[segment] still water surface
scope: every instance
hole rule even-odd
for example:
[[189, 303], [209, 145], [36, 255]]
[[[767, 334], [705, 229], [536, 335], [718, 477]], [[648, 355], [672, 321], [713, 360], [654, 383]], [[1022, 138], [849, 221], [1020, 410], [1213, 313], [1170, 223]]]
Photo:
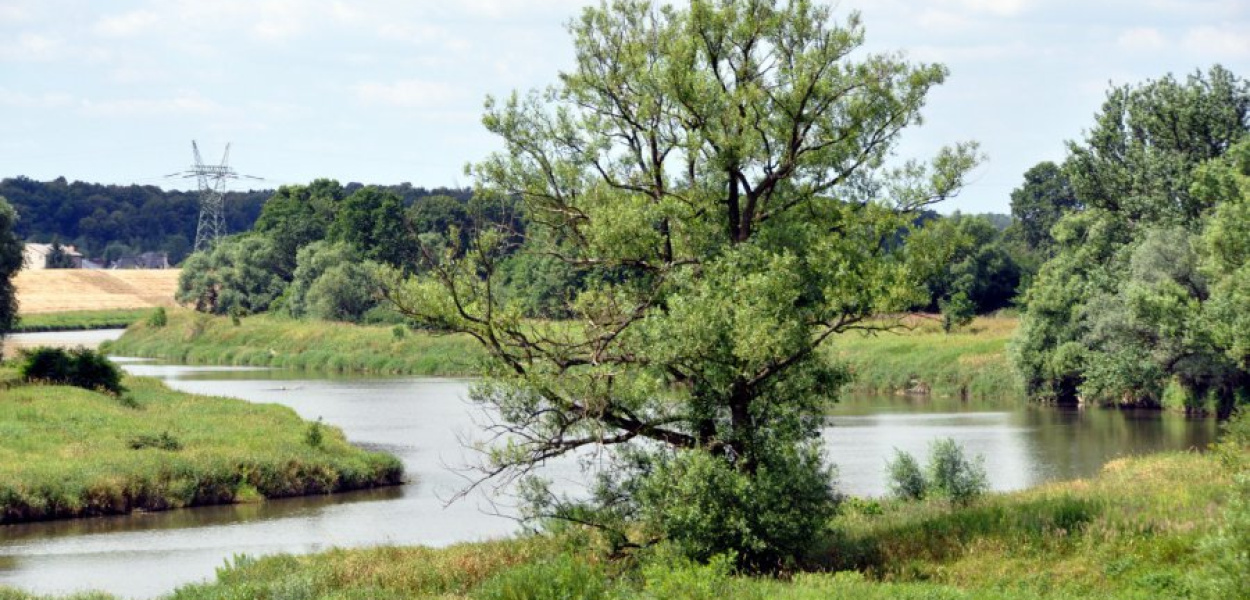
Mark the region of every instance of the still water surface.
[[[508, 499], [476, 494], [448, 506], [443, 502], [465, 483], [453, 468], [473, 459], [461, 442], [474, 431], [477, 412], [465, 399], [468, 383], [464, 380], [327, 378], [257, 369], [169, 366], [128, 361], [125, 368], [134, 374], [160, 377], [179, 390], [288, 405], [306, 419], [320, 418], [343, 429], [350, 441], [399, 455], [412, 482], [401, 487], [323, 497], [281, 500], [252, 505], [199, 508], [138, 515], [0, 527], [0, 583], [46, 594], [98, 588], [126, 597], [151, 598], [186, 583], [212, 577], [214, 569], [236, 553], [310, 552], [328, 548], [388, 544], [440, 545], [507, 535], [519, 530], [515, 522], [496, 513], [509, 513]], [[840, 489], [851, 494], [878, 495], [884, 492], [883, 465], [897, 448], [923, 457], [930, 440], [951, 436], [984, 459], [994, 489], [1019, 489], [1049, 480], [1090, 475], [1114, 457], [1168, 449], [1202, 448], [1214, 437], [1215, 423], [1155, 412], [1083, 411], [1021, 406], [1015, 402], [979, 403], [887, 397], [847, 398], [831, 415], [824, 433], [830, 460], [838, 466]], [[568, 461], [548, 467], [547, 474], [571, 490], [582, 478], [575, 462]]]

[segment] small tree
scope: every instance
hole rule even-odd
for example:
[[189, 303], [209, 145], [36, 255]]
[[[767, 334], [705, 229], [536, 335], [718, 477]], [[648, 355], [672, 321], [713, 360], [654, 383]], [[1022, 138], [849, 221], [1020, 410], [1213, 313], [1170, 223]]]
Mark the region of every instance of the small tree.
[[896, 497], [906, 500], [919, 500], [924, 498], [930, 485], [919, 465], [915, 458], [909, 454], [895, 448], [895, 457], [887, 463], [887, 479], [890, 492]]
[[955, 329], [971, 323], [975, 316], [975, 306], [966, 293], [960, 291], [939, 302], [942, 319], [943, 332], [950, 333]]
[[23, 266], [23, 244], [14, 231], [18, 218], [17, 213], [1, 195], [0, 197], [0, 339], [12, 330], [18, 319], [18, 305], [16, 291], [12, 279]]
[[984, 467], [984, 459], [980, 456], [969, 458], [965, 456], [963, 447], [950, 438], [935, 440], [930, 446], [930, 457], [927, 476], [932, 493], [946, 497], [955, 504], [968, 504], [988, 490], [988, 480]]

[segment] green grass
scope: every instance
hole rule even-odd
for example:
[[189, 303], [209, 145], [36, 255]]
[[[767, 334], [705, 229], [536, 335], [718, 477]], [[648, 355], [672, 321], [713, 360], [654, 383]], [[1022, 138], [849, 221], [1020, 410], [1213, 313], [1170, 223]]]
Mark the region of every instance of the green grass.
[[[403, 471], [400, 462], [390, 455], [362, 450], [349, 444], [338, 429], [303, 421], [291, 409], [276, 405], [258, 405], [235, 399], [200, 396], [172, 391], [155, 379], [129, 378], [123, 383], [131, 390], [121, 398], [71, 387], [26, 385], [0, 391], [0, 523], [56, 518], [126, 513], [136, 509], [156, 510], [196, 505], [254, 501], [264, 498], [322, 493], [399, 483]], [[310, 429], [320, 428], [320, 445], [310, 444]]]
[[119, 340], [106, 343], [101, 349], [113, 355], [154, 358], [177, 363], [273, 367], [312, 371], [404, 375], [457, 376], [478, 374], [482, 351], [476, 342], [466, 336], [433, 334], [399, 328], [400, 335], [396, 336], [396, 326], [375, 326], [287, 319], [268, 315], [258, 315], [242, 319], [237, 326], [228, 317], [214, 317], [187, 310], [169, 310], [167, 326], [153, 327], [144, 322], [133, 323]]
[[827, 346], [831, 353], [848, 364], [854, 378], [850, 387], [858, 393], [915, 393], [971, 399], [998, 398], [1023, 398], [1023, 389], [1007, 359], [1006, 346], [1017, 325], [1017, 319], [1002, 317], [980, 317], [967, 327], [949, 334], [942, 332], [939, 320], [912, 318], [905, 323], [910, 329], [871, 335], [853, 331], [839, 336]]
[[76, 311], [26, 315], [21, 315], [13, 333], [21, 333], [55, 331], [65, 331], [122, 328], [145, 319], [152, 314], [155, 309], [112, 309], [108, 310]]
[[[458, 598], [496, 599], [551, 598], [757, 600], [768, 599], [935, 599], [1218, 598], [1206, 586], [1213, 573], [1203, 544], [1218, 528], [1233, 491], [1229, 470], [1208, 454], [1178, 453], [1117, 460], [1095, 478], [1054, 484], [1022, 492], [992, 495], [967, 507], [952, 507], [939, 501], [916, 503], [859, 501], [847, 504], [806, 572], [779, 577], [751, 577], [734, 574], [726, 561], [694, 566], [659, 548], [625, 558], [607, 558], [587, 533], [529, 536], [511, 540], [459, 545], [441, 549], [391, 547], [343, 550], [300, 556], [238, 557], [219, 572], [215, 582], [186, 586], [171, 596], [177, 600], [211, 600], [240, 598], [339, 599]], [[27, 595], [0, 592], [0, 599], [27, 600]]]
[[[407, 331], [397, 339], [392, 326], [366, 326], [316, 321], [299, 321], [264, 315], [244, 318], [237, 327], [226, 317], [211, 317], [184, 310], [172, 310], [166, 327], [154, 328], [141, 321], [131, 325], [121, 339], [106, 344], [103, 350], [116, 355], [155, 358], [178, 363], [278, 367], [314, 371], [443, 376], [477, 375], [484, 352], [477, 343], [466, 336]], [[867, 335], [854, 331], [837, 337], [826, 346], [831, 355], [847, 362], [855, 378], [850, 390], [862, 393], [894, 393], [909, 389], [942, 396], [970, 398], [1022, 398], [1022, 390], [1006, 359], [1006, 344], [1017, 324], [1015, 318], [979, 318], [970, 326], [952, 334], [943, 333], [937, 320], [910, 319], [910, 329]]]

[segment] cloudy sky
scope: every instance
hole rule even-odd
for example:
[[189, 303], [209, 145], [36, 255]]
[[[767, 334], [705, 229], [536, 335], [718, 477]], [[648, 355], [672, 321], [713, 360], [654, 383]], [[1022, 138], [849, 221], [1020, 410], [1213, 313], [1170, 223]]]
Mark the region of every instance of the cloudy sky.
[[[227, 141], [232, 143], [230, 162], [239, 172], [266, 177], [266, 187], [330, 176], [344, 182], [470, 185], [462, 167], [499, 147], [478, 123], [484, 96], [548, 85], [572, 60], [564, 25], [586, 0], [109, 0], [0, 0], [0, 175], [189, 187], [193, 182], [161, 178], [190, 165], [190, 140], [198, 140], [207, 160], [218, 160]], [[1110, 83], [1133, 83], [1173, 73], [1186, 74], [1220, 62], [1242, 77], [1250, 77], [1250, 0], [839, 0], [835, 14], [862, 11], [870, 50], [902, 50], [912, 60], [945, 62], [952, 77], [930, 97], [925, 126], [907, 134], [900, 155], [923, 157], [942, 145], [965, 139], [979, 140], [990, 159], [962, 195], [943, 210], [1007, 212], [1009, 192], [1020, 183], [1022, 172], [1040, 160], [1062, 160], [1065, 139], [1077, 139], [1089, 124]]]

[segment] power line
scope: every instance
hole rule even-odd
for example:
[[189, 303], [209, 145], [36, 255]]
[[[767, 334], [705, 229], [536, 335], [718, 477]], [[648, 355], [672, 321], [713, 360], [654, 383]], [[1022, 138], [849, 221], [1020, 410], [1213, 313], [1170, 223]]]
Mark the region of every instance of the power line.
[[224, 196], [227, 179], [245, 178], [263, 181], [261, 177], [239, 174], [228, 166], [230, 146], [228, 142], [219, 165], [204, 164], [197, 144], [193, 139], [192, 144], [195, 163], [188, 170], [170, 174], [165, 177], [197, 178], [199, 190], [199, 212], [194, 251], [210, 250], [225, 233]]

